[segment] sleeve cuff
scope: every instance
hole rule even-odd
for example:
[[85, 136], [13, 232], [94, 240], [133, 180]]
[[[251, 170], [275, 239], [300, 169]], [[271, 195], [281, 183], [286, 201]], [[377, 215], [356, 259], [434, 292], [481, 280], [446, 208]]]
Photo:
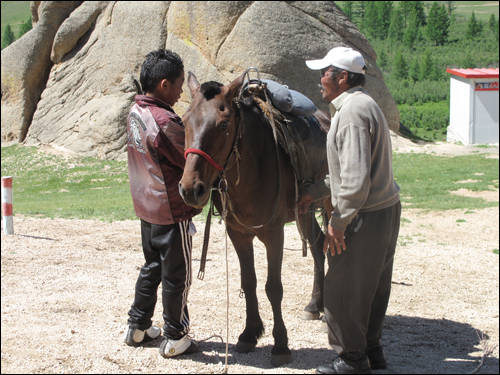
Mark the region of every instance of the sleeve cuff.
[[334, 229], [339, 230], [345, 232], [347, 225], [334, 217], [333, 212], [329, 223]]

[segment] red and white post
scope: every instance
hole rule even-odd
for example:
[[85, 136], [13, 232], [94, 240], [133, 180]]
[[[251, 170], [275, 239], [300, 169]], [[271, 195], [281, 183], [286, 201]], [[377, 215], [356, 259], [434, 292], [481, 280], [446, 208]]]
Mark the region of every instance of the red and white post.
[[12, 175], [7, 177], [2, 177], [1, 181], [2, 199], [3, 230], [5, 234], [14, 234], [13, 227], [13, 206], [12, 183]]

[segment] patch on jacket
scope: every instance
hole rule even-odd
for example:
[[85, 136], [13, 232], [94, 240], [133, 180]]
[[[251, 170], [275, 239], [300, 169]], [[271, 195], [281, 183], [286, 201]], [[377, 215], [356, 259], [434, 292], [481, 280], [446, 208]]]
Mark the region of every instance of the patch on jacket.
[[137, 151], [145, 154], [147, 152], [142, 142], [141, 131], [140, 133], [139, 126], [140, 126], [144, 132], [148, 128], [143, 121], [137, 113], [133, 112], [130, 115], [129, 126], [128, 141], [129, 145], [135, 146]]

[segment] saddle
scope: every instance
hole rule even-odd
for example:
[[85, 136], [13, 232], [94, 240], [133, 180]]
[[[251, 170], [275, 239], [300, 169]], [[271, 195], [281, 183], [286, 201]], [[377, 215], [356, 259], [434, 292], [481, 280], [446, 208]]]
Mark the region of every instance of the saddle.
[[[289, 105], [288, 98], [281, 88], [286, 88], [273, 81], [261, 80], [260, 88], [256, 80], [251, 80], [249, 84], [243, 88], [244, 95], [253, 94], [254, 100], [270, 123], [274, 120], [278, 142], [282, 148], [289, 156], [299, 185], [312, 182], [323, 166], [326, 161], [326, 143], [325, 134], [319, 122], [313, 115], [317, 110], [313, 103], [303, 95], [297, 92], [300, 96], [292, 95], [292, 105]], [[295, 98], [300, 98], [298, 105], [294, 108]], [[267, 89], [267, 93], [262, 92]], [[301, 115], [297, 113], [308, 114]]]

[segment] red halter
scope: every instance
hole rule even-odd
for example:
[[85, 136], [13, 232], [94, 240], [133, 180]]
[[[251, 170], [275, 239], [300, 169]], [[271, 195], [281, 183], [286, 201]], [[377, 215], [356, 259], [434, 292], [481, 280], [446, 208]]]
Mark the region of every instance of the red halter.
[[206, 159], [209, 163], [217, 169], [217, 170], [221, 171], [225, 168], [222, 167], [216, 162], [207, 154], [203, 151], [198, 149], [190, 148], [185, 151], [184, 155], [185, 159], [189, 153], [194, 153], [199, 155]]

